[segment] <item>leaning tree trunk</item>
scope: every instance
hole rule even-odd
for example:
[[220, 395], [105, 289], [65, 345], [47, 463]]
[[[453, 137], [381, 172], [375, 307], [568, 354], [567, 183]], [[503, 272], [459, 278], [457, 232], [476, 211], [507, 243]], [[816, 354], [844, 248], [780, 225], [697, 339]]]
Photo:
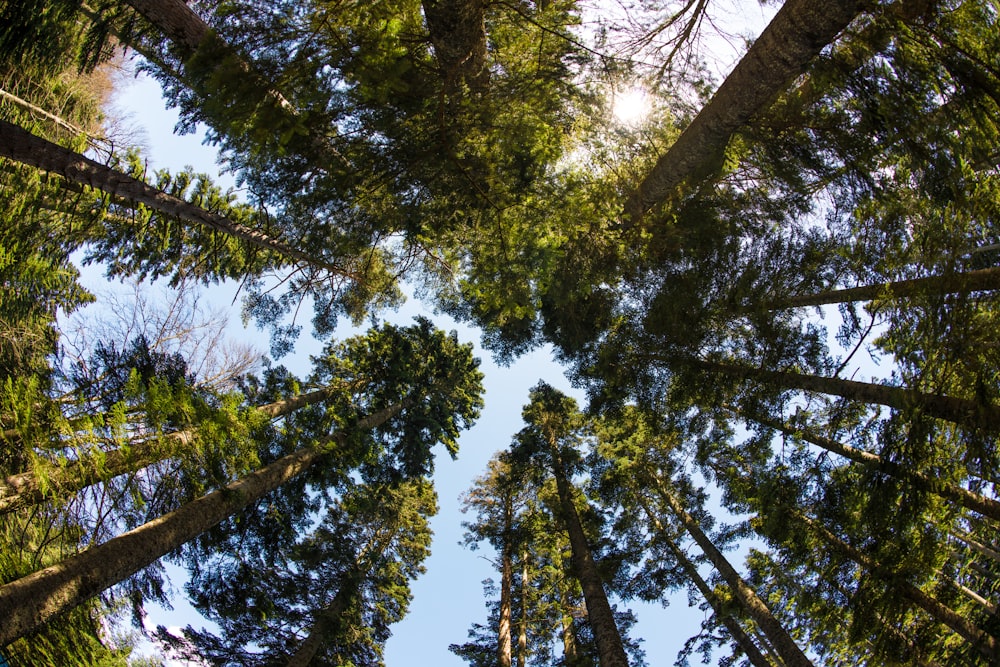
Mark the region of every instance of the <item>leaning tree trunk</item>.
[[[223, 521], [308, 469], [322, 459], [346, 437], [343, 432], [328, 438], [324, 446], [302, 448], [223, 488], [184, 505], [178, 509], [95, 547], [90, 548], [55, 565], [38, 571], [0, 587], [0, 617], [5, 619], [0, 628], [0, 647], [39, 628], [51, 619], [118, 583]], [[359, 421], [355, 428], [370, 429], [385, 422], [406, 407], [412, 401], [402, 401]]]
[[[0, 515], [53, 498], [67, 498], [88, 486], [139, 470], [171, 457], [193, 442], [198, 432], [197, 427], [131, 443], [127, 454], [120, 449], [113, 450], [96, 457], [90, 456], [71, 461], [50, 471], [31, 471], [9, 476], [0, 482]], [[331, 386], [255, 408], [260, 416], [273, 419], [287, 415], [305, 406], [320, 402], [330, 397], [340, 386]]]
[[308, 635], [299, 645], [295, 652], [286, 663], [286, 667], [307, 667], [318, 652], [323, 643], [331, 636], [337, 634], [342, 616], [347, 612], [358, 594], [358, 581], [361, 576], [361, 572], [355, 571], [345, 577], [346, 581], [341, 586], [331, 603], [317, 615]]
[[1000, 502], [973, 492], [960, 486], [954, 485], [909, 469], [904, 466], [876, 455], [803, 430], [797, 429], [788, 424], [761, 416], [748, 414], [736, 408], [728, 408], [735, 413], [746, 419], [774, 429], [792, 437], [799, 437], [803, 440], [855, 462], [868, 466], [886, 475], [905, 481], [917, 489], [937, 495], [1000, 522]]
[[901, 596], [907, 599], [926, 612], [934, 619], [948, 627], [968, 642], [991, 661], [996, 661], [999, 656], [996, 639], [973, 623], [908, 581], [897, 577], [859, 550], [838, 537], [823, 525], [796, 510], [788, 510], [789, 516], [804, 524], [833, 549], [897, 590]]
[[105, 166], [91, 159], [36, 136], [13, 124], [0, 119], [0, 156], [46, 171], [58, 174], [68, 181], [86, 186], [145, 205], [158, 212], [232, 236], [259, 248], [274, 252], [289, 261], [299, 262], [324, 269], [334, 274], [349, 277], [342, 267], [322, 261], [314, 256], [296, 249], [257, 230], [250, 228], [164, 192], [128, 175]]
[[678, 500], [659, 483], [654, 482], [658, 494], [671, 510], [706, 555], [779, 654], [787, 667], [814, 667], [812, 663], [797, 645], [781, 624], [772, 614], [766, 605], [736, 571], [724, 556], [701, 529], [696, 520], [686, 512]]
[[883, 405], [900, 410], [916, 409], [930, 416], [961, 425], [992, 431], [1000, 429], [1000, 405], [941, 395], [928, 394], [907, 388], [789, 372], [768, 370], [747, 366], [698, 360], [693, 360], [693, 365], [705, 371], [716, 372], [742, 379], [749, 379], [786, 388], [824, 393], [863, 402]]
[[573, 568], [582, 588], [589, 621], [597, 648], [601, 667], [629, 667], [622, 640], [614, 619], [612, 610], [605, 591], [602, 579], [595, 563], [574, 503], [572, 490], [562, 462], [557, 442], [549, 440], [553, 474], [555, 478], [562, 516], [571, 546]]
[[716, 616], [725, 627], [741, 650], [745, 653], [754, 667], [773, 667], [772, 663], [763, 655], [755, 643], [743, 629], [733, 615], [723, 610], [720, 599], [699, 573], [697, 568], [673, 540], [668, 535], [662, 524], [645, 501], [636, 495], [635, 499], [641, 506], [649, 521], [653, 524], [657, 531], [665, 536], [665, 541], [687, 576], [712, 608]]
[[[261, 104], [273, 106], [279, 113], [270, 121], [278, 126], [269, 128], [271, 137], [293, 136], [301, 121], [300, 113], [258, 70], [254, 64], [216, 34], [210, 26], [182, 0], [123, 0], [154, 26], [172, 43], [182, 60], [188, 61], [204, 48], [216, 54], [212, 61], [220, 64], [229, 58], [238, 62], [240, 68], [254, 84], [250, 89]], [[350, 163], [331, 145], [329, 137], [309, 128], [309, 149], [318, 149], [331, 167], [334, 163], [350, 168]], [[214, 91], [200, 90], [201, 95], [220, 94], [217, 87]], [[246, 95], [248, 89], [240, 86], [239, 95]], [[212, 72], [218, 77], [220, 73]]]
[[1000, 290], [1000, 266], [990, 268], [946, 275], [903, 280], [887, 283], [832, 290], [813, 294], [796, 296], [774, 301], [766, 305], [767, 309], [774, 310], [801, 307], [829, 305], [859, 301], [869, 301], [880, 298], [896, 299], [918, 296], [933, 296], [980, 291], [993, 291]]
[[638, 223], [646, 211], [669, 198], [677, 187], [686, 181], [696, 181], [710, 176], [720, 165], [730, 138], [756, 114], [767, 108], [784, 89], [805, 70], [810, 61], [858, 15], [866, 3], [861, 0], [788, 0], [719, 88], [713, 97], [650, 172], [626, 202], [625, 211], [633, 225]]

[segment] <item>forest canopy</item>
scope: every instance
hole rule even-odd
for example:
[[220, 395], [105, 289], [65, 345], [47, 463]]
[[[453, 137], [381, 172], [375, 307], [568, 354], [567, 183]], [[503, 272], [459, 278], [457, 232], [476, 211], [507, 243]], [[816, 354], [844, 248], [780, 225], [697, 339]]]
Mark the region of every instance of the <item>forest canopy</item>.
[[[134, 648], [148, 605], [171, 600], [167, 565], [185, 570], [184, 596], [212, 626], [148, 633], [168, 655], [212, 665], [382, 665], [391, 628], [405, 617], [432, 547], [436, 453], [460, 456], [459, 440], [483, 412], [486, 378], [471, 345], [424, 316], [405, 323], [382, 321], [407, 295], [477, 331], [493, 360], [507, 365], [538, 349], [550, 351], [583, 402], [543, 378], [523, 398], [522, 420], [462, 497], [466, 546], [490, 552], [495, 574], [484, 589], [484, 613], [449, 650], [472, 666], [645, 665], [638, 608], [686, 590], [702, 625], [678, 650], [677, 665], [699, 656], [721, 665], [993, 665], [999, 660], [1000, 348], [996, 315], [1000, 262], [1000, 15], [990, 0], [792, 0], [769, 4], [767, 27], [746, 39], [730, 72], [711, 76], [729, 5], [643, 0], [614, 8], [568, 0], [276, 0], [25, 0], [0, 3], [0, 619], [0, 661], [13, 665], [144, 665]], [[148, 169], [145, 149], [118, 132], [107, 103], [122, 65], [156, 79], [183, 132], [203, 132], [240, 190], [223, 188], [214, 174]], [[267, 333], [270, 358], [226, 341], [225, 325], [199, 307], [200, 293], [232, 286], [243, 318]], [[83, 265], [137, 287], [134, 300], [114, 302], [84, 287]], [[285, 368], [311, 308], [310, 333], [323, 344], [306, 369]], [[630, 96], [647, 106], [627, 120], [617, 103]], [[103, 320], [71, 318], [95, 301]], [[152, 285], [172, 296], [147, 302]]]

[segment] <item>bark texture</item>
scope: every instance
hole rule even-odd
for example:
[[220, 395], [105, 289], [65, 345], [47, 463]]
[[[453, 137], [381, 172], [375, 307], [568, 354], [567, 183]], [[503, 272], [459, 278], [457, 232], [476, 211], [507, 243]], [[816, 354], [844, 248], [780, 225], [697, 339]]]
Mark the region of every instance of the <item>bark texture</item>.
[[625, 212], [633, 225], [639, 222], [646, 211], [670, 197], [675, 189], [686, 181], [695, 181], [708, 177], [721, 166], [725, 150], [732, 135], [756, 114], [765, 109], [805, 70], [809, 62], [855, 18], [867, 3], [859, 0], [787, 0], [771, 22], [722, 84], [708, 104], [702, 109], [672, 147], [660, 159], [625, 204]]
[[487, 55], [487, 38], [485, 24], [485, 4], [480, 0], [426, 0], [422, 3], [425, 18], [431, 41], [447, 87], [453, 87], [462, 79], [473, 89], [483, 89], [488, 82]]

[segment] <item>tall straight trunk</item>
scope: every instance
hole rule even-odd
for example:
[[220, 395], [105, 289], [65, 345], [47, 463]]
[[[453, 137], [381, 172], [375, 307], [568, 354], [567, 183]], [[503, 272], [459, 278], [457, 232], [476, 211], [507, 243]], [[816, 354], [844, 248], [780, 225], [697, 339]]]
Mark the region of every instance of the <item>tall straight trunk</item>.
[[729, 409], [744, 418], [774, 429], [792, 437], [799, 437], [803, 440], [858, 463], [869, 466], [884, 474], [907, 482], [916, 489], [935, 494], [1000, 522], [1000, 502], [972, 492], [962, 487], [939, 480], [909, 469], [897, 463], [886, 460], [879, 456], [803, 430], [797, 429], [788, 424], [762, 416], [749, 414], [735, 408]]
[[995, 661], [1000, 657], [996, 639], [973, 623], [905, 579], [899, 579], [861, 551], [840, 538], [818, 522], [793, 509], [788, 514], [808, 527], [834, 550], [884, 581], [901, 595], [929, 614], [935, 620], [950, 628], [990, 660]]
[[1000, 552], [976, 540], [973, 536], [958, 530], [951, 530], [950, 534], [964, 543], [972, 550], [1000, 564]]
[[713, 590], [701, 576], [697, 568], [672, 539], [670, 539], [658, 517], [653, 512], [646, 501], [636, 494], [634, 498], [641, 506], [648, 519], [658, 531], [666, 537], [665, 541], [690, 581], [692, 582], [712, 608], [720, 622], [725, 626], [730, 635], [739, 647], [747, 656], [754, 667], [775, 667], [764, 655], [732, 614], [725, 611], [720, 600]]
[[286, 667], [306, 667], [319, 651], [323, 644], [342, 630], [340, 623], [343, 616], [360, 594], [362, 583], [375, 569], [381, 556], [387, 551], [402, 529], [399, 515], [396, 511], [380, 516], [381, 525], [356, 556], [351, 569], [346, 573], [335, 597], [325, 608], [316, 613], [309, 633], [286, 664]]
[[907, 388], [789, 372], [768, 370], [748, 366], [698, 360], [693, 360], [694, 365], [702, 370], [720, 373], [742, 379], [750, 379], [784, 388], [818, 392], [863, 402], [883, 405], [901, 410], [917, 409], [930, 416], [962, 425], [994, 431], [1000, 428], [1000, 405], [941, 395], [928, 394]]
[[[192, 443], [199, 429], [191, 428], [131, 443], [127, 454], [119, 449], [106, 452], [97, 457], [86, 457], [72, 461], [48, 471], [31, 471], [9, 476], [0, 482], [0, 515], [52, 498], [67, 498], [88, 486], [139, 470], [173, 456]], [[320, 389], [256, 408], [258, 414], [270, 420], [287, 415], [303, 407], [323, 401], [332, 395], [341, 385], [332, 385]]]
[[767, 108], [806, 68], [811, 60], [855, 18], [867, 3], [860, 0], [787, 0], [750, 49], [670, 149], [661, 158], [627, 201], [624, 210], [633, 225], [638, 223], [646, 211], [671, 197], [676, 189], [686, 181], [693, 182], [709, 177], [720, 167], [730, 138], [755, 115]]
[[991, 291], [1000, 290], [1000, 266], [990, 268], [946, 275], [904, 280], [887, 283], [832, 290], [813, 294], [790, 297], [768, 303], [766, 308], [773, 310], [800, 307], [829, 305], [859, 301], [868, 301], [883, 297], [893, 299], [917, 296], [932, 296], [979, 291]]
[[603, 582], [595, 562], [576, 509], [571, 486], [563, 465], [558, 444], [553, 438], [549, 443], [553, 474], [555, 478], [562, 516], [571, 546], [573, 570], [581, 585], [587, 610], [588, 618], [596, 643], [601, 667], [627, 667], [628, 663], [622, 640], [614, 619], [612, 610], [605, 591]]
[[766, 605], [736, 571], [735, 569], [701, 529], [698, 523], [683, 507], [676, 497], [672, 494], [658, 481], [652, 482], [659, 496], [679, 520], [708, 558], [778, 653], [787, 667], [814, 667], [812, 663], [797, 645], [779, 621], [775, 618]]
[[97, 139], [81, 128], [74, 124], [7, 91], [0, 88], [0, 99], [7, 100], [35, 115], [41, 116], [67, 132], [72, 136], [86, 136], [89, 141], [96, 141]]
[[529, 563], [527, 550], [522, 550], [521, 556], [522, 560], [521, 565], [520, 598], [520, 617], [518, 631], [518, 638], [516, 660], [517, 667], [525, 667], [527, 656], [527, 637], [528, 613], [527, 594], [530, 589], [529, 582]]
[[[330, 437], [323, 446], [302, 448], [223, 488], [184, 505], [178, 509], [97, 546], [0, 587], [0, 618], [6, 619], [0, 627], [0, 647], [39, 628], [51, 619], [118, 583], [248, 506], [317, 463], [345, 438], [345, 434], [339, 433]], [[409, 398], [359, 421], [355, 428], [370, 429], [384, 423], [412, 402]]]
[[299, 262], [350, 278], [344, 268], [321, 260], [314, 256], [296, 249], [257, 230], [250, 228], [164, 192], [148, 184], [32, 134], [16, 125], [0, 119], [0, 156], [46, 171], [58, 174], [70, 182], [94, 188], [115, 196], [143, 204], [158, 212], [232, 236], [259, 248], [274, 252], [291, 263]]
[[500, 667], [511, 667], [512, 661], [512, 603], [513, 569], [513, 500], [510, 493], [503, 493], [500, 501], [503, 507], [502, 546], [500, 555], [501, 563], [501, 588], [499, 616], [497, 631], [497, 660]]
[[513, 575], [512, 570], [512, 557], [510, 547], [505, 544], [501, 554], [501, 591], [499, 617], [497, 633], [497, 660], [500, 667], [511, 667], [512, 661], [512, 633], [511, 629], [512, 613], [511, 592]]

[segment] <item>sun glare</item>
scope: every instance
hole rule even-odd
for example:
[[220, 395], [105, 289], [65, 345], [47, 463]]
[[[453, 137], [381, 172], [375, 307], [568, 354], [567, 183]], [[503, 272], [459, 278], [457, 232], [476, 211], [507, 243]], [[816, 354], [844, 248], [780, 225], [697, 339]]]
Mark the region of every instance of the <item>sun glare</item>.
[[650, 111], [650, 102], [646, 93], [642, 88], [632, 88], [614, 94], [612, 101], [612, 114], [616, 121], [625, 125], [636, 125], [643, 121]]

